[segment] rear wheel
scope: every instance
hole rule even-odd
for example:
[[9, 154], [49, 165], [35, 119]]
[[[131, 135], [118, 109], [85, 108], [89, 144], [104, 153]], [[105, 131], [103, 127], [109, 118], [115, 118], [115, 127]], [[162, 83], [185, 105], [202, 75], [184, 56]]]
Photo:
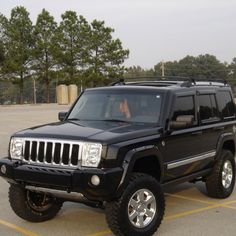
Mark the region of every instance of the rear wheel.
[[109, 202], [106, 205], [106, 219], [109, 226], [114, 234], [120, 236], [148, 236], [153, 234], [157, 229], [161, 223], [164, 214], [165, 208], [165, 202], [163, 193], [160, 185], [155, 178], [145, 174], [139, 173], [134, 173], [131, 178], [129, 183], [127, 187], [124, 191], [121, 197], [115, 201]]
[[226, 198], [230, 196], [233, 191], [235, 183], [235, 162], [234, 155], [228, 150], [222, 150], [221, 156], [220, 157], [216, 163], [210, 176], [207, 177], [206, 182], [206, 186], [209, 196], [216, 198]]
[[16, 214], [20, 217], [28, 221], [33, 222], [41, 222], [46, 221], [53, 218], [58, 213], [62, 206], [62, 202], [61, 202], [55, 198], [52, 197], [41, 193], [33, 192], [23, 188], [21, 186], [15, 185], [11, 185], [9, 189], [9, 200], [11, 207]]

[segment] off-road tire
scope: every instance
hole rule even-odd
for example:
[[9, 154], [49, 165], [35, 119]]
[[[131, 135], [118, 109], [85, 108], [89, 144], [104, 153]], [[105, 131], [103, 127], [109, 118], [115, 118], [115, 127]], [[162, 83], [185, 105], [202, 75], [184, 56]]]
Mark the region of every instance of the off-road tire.
[[[235, 180], [235, 161], [234, 156], [231, 151], [223, 149], [219, 158], [215, 164], [215, 165], [212, 172], [206, 179], [206, 188], [209, 196], [215, 198], [223, 199], [229, 197], [233, 191], [234, 190]], [[224, 164], [227, 160], [231, 163], [233, 171], [233, 176], [232, 181], [229, 187], [225, 188], [222, 183], [222, 173]]]
[[[156, 232], [162, 221], [165, 209], [165, 201], [163, 192], [160, 185], [156, 179], [146, 174], [140, 173], [133, 173], [128, 184], [121, 197], [115, 201], [107, 202], [105, 208], [106, 218], [108, 225], [114, 234], [118, 236], [148, 236], [152, 235]], [[142, 189], [146, 189], [152, 193], [155, 197], [156, 208], [156, 212], [151, 222], [146, 227], [142, 228], [138, 228], [133, 225], [130, 221], [128, 215], [128, 204], [130, 200], [135, 192]]]
[[29, 191], [20, 186], [13, 184], [12, 184], [9, 189], [9, 199], [10, 205], [12, 209], [16, 214], [17, 215], [25, 220], [32, 222], [41, 222], [49, 220], [55, 217], [57, 213], [58, 213], [62, 206], [62, 202], [56, 199], [51, 197], [50, 200], [50, 204], [47, 209], [43, 210], [37, 210], [32, 207], [29, 203], [27, 195], [27, 191]]

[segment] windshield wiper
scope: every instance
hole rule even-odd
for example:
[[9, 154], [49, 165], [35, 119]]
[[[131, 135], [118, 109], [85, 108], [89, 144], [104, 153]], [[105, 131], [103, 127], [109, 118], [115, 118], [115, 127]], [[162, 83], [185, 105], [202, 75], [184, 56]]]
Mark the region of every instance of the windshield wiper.
[[130, 121], [118, 119], [105, 119], [103, 120], [97, 120], [99, 121], [112, 122], [117, 122], [128, 123], [132, 123]]
[[65, 120], [72, 121], [80, 121], [82, 119], [74, 118], [69, 118]]
[[99, 120], [85, 119], [74, 118], [70, 118], [66, 120], [71, 121], [97, 121], [112, 122], [119, 122], [126, 123], [130, 123], [132, 122], [124, 120], [118, 119], [107, 119]]

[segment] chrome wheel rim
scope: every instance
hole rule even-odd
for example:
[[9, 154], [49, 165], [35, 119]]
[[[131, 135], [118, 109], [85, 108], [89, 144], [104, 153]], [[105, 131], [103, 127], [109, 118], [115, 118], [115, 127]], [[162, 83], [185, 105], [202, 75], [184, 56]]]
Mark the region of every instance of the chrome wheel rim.
[[152, 192], [147, 189], [140, 189], [133, 194], [128, 204], [128, 216], [129, 220], [132, 224], [134, 226], [138, 228], [143, 228], [147, 226], [151, 223], [154, 218], [156, 214], [156, 201], [155, 197]]
[[222, 171], [222, 184], [225, 189], [226, 187], [226, 189], [230, 187], [232, 182], [233, 176], [233, 170], [231, 162], [228, 160], [224, 163]]

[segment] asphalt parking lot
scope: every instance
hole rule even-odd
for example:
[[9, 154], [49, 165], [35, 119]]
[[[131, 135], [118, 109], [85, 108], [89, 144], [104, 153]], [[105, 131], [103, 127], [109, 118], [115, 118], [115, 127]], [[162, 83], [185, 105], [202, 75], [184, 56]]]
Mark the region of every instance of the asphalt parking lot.
[[[176, 186], [166, 191], [166, 212], [164, 220], [159, 230], [155, 235], [168, 236], [216, 236], [221, 235], [236, 236], [236, 190], [230, 198], [224, 200], [212, 199], [206, 196], [204, 184], [201, 183], [195, 184], [188, 183]], [[59, 213], [56, 218], [44, 223], [30, 223], [23, 220], [16, 216], [10, 208], [8, 201], [8, 185], [4, 180], [0, 179], [0, 236], [16, 236], [20, 235], [35, 236], [49, 236], [53, 235], [62, 236], [107, 236], [112, 235], [106, 224], [103, 210], [91, 208], [79, 204], [69, 203], [65, 203], [62, 209]], [[57, 121], [57, 115], [59, 111], [66, 111], [69, 106], [61, 106], [53, 104], [47, 105], [35, 105], [13, 106], [0, 106], [0, 157], [7, 156], [7, 148], [10, 135], [16, 131], [32, 126], [54, 121]]]

